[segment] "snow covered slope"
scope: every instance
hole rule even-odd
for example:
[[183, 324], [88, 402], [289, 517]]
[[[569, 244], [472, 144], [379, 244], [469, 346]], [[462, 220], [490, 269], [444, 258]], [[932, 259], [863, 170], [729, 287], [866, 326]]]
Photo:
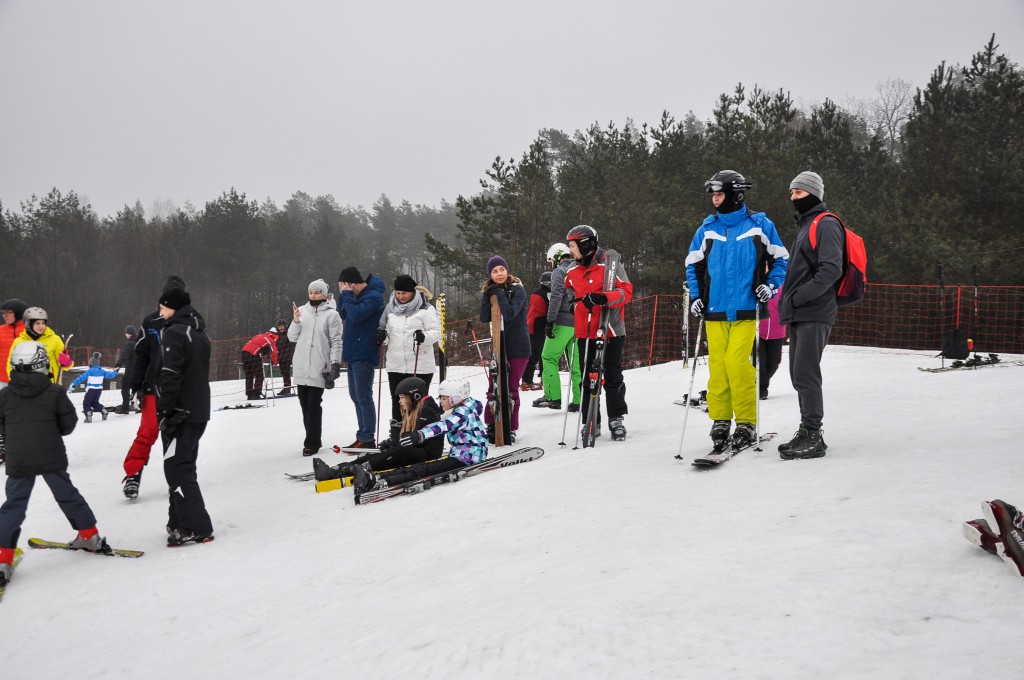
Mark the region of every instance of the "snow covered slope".
[[[166, 495], [159, 453], [145, 472], [140, 499], [130, 503], [120, 495], [121, 463], [137, 427], [137, 416], [111, 415], [107, 422], [81, 423], [68, 441], [72, 478], [89, 500], [111, 545], [148, 551], [137, 561], [66, 552], [28, 551], [0, 608], [2, 677], [159, 678], [943, 678], [1016, 677], [1020, 671], [1024, 581], [960, 536], [960, 522], [980, 516], [979, 501], [998, 497], [1024, 505], [1024, 465], [1020, 442], [1024, 368], [1010, 367], [925, 375], [915, 367], [938, 363], [920, 354], [829, 348], [825, 357], [827, 457], [810, 461], [781, 461], [772, 444], [706, 472], [689, 466], [708, 447], [706, 414], [691, 412], [682, 461], [676, 460], [683, 409], [671, 403], [685, 392], [690, 373], [678, 363], [627, 371], [628, 442], [599, 438], [595, 449], [579, 450], [561, 449], [562, 413], [528, 407], [539, 392], [525, 393], [519, 443], [547, 449], [539, 461], [380, 504], [355, 507], [349, 490], [316, 495], [312, 483], [291, 482], [282, 473], [306, 471], [297, 399], [280, 399], [267, 409], [215, 412], [200, 450], [200, 480], [216, 529], [215, 543], [165, 548]], [[762, 428], [787, 439], [799, 422], [785, 359], [762, 409]], [[22, 536], [70, 541], [73, 534], [41, 481], [36, 487]], [[325, 398], [325, 444], [348, 444], [355, 436], [355, 416], [343, 382]], [[243, 401], [239, 383], [216, 383], [214, 407]], [[450, 372], [471, 378], [478, 398], [486, 385], [481, 368], [463, 367]], [[708, 373], [699, 366], [696, 389], [703, 388]]]

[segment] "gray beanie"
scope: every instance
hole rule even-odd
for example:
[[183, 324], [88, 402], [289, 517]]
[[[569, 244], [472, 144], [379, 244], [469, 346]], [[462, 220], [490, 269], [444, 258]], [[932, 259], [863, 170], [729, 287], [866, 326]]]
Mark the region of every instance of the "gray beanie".
[[101, 361], [101, 352], [94, 352], [91, 357], [89, 361], [89, 366], [99, 366]]
[[796, 176], [792, 181], [790, 185], [790, 189], [801, 189], [815, 196], [820, 200], [824, 200], [824, 184], [822, 178], [817, 173], [810, 171], [803, 171]]
[[313, 291], [319, 291], [326, 297], [329, 292], [329, 287], [323, 279], [318, 279], [311, 282], [308, 287], [308, 290]]

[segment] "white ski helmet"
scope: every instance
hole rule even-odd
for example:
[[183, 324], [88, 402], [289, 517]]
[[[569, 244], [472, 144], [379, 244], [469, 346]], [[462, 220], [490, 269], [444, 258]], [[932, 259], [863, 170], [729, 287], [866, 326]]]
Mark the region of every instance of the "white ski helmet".
[[563, 257], [569, 257], [570, 253], [567, 245], [560, 243], [555, 243], [547, 250], [547, 261], [553, 262], [557, 265]]
[[470, 397], [470, 386], [468, 381], [449, 378], [442, 382], [439, 387], [439, 396], [448, 396], [455, 405], [461, 403]]
[[48, 321], [48, 314], [43, 308], [34, 306], [26, 309], [23, 314], [22, 318], [26, 326], [29, 326], [31, 321], [42, 320]]
[[46, 350], [41, 343], [33, 341], [25, 341], [14, 346], [10, 357], [12, 368], [17, 371], [26, 372], [38, 372], [48, 376], [50, 370], [50, 361]]

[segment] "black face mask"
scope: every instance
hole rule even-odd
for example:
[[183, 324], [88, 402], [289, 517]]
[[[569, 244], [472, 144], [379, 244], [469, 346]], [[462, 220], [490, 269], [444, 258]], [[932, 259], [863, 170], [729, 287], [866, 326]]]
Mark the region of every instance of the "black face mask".
[[720, 206], [715, 210], [720, 214], [726, 214], [734, 212], [743, 206], [744, 199], [744, 194], [741, 192], [725, 191], [725, 198]]
[[321, 299], [317, 300], [310, 299], [309, 304], [314, 308], [325, 302], [325, 299]]
[[798, 199], [793, 199], [792, 202], [797, 213], [802, 215], [822, 202], [818, 197], [812, 194], [808, 194], [808, 195]]
[[37, 333], [31, 328], [29, 324], [26, 324], [25, 330], [28, 335], [34, 340], [38, 340], [46, 330], [44, 329], [43, 333]]

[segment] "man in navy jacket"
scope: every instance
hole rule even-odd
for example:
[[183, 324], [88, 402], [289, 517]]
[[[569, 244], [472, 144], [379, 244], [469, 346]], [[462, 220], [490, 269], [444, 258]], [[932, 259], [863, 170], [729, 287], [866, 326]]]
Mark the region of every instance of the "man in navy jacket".
[[355, 405], [358, 425], [356, 440], [349, 446], [371, 448], [376, 447], [376, 416], [372, 392], [374, 370], [380, 365], [380, 354], [376, 341], [376, 333], [385, 305], [385, 283], [371, 274], [364, 279], [356, 267], [346, 267], [339, 275], [340, 302], [339, 313], [343, 322], [343, 359], [348, 367], [348, 384], [350, 397]]

